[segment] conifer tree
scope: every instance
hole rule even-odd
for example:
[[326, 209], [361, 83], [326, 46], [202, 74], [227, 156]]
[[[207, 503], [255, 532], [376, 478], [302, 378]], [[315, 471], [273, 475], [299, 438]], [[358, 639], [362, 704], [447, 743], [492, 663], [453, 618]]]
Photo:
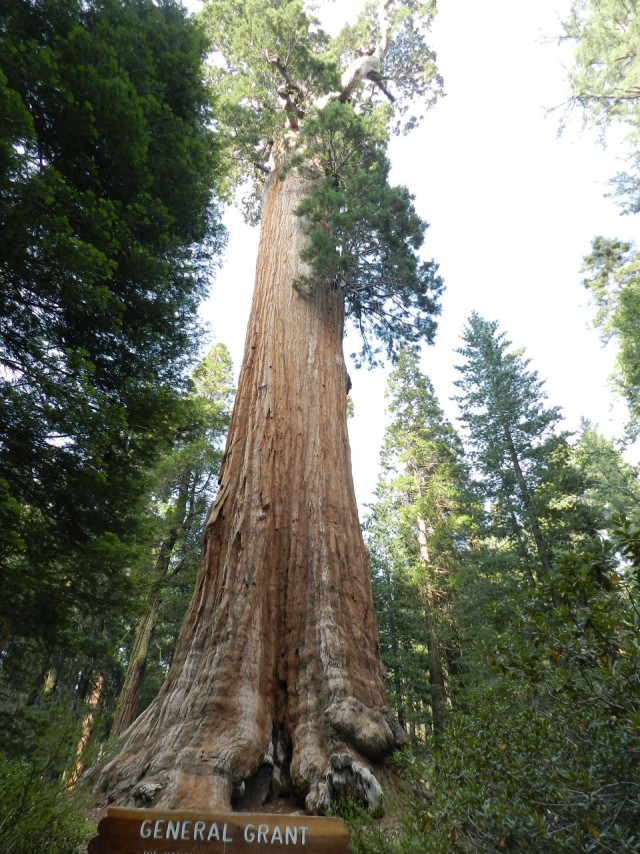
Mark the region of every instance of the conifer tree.
[[359, 19], [331, 40], [298, 0], [225, 0], [206, 4], [203, 15], [214, 59], [210, 73], [216, 91], [220, 128], [239, 183], [256, 178], [246, 210], [261, 217], [261, 234], [253, 302], [237, 396], [221, 473], [220, 489], [206, 525], [204, 556], [192, 603], [186, 615], [168, 677], [158, 697], [124, 734], [113, 757], [94, 777], [96, 802], [212, 809], [256, 805], [268, 798], [291, 793], [311, 811], [325, 811], [346, 792], [376, 807], [382, 794], [372, 770], [405, 739], [388, 707], [378, 646], [369, 564], [357, 516], [346, 424], [347, 375], [342, 346], [345, 313], [363, 333], [362, 356], [374, 360], [378, 345], [393, 354], [404, 343], [431, 337], [441, 284], [434, 264], [418, 258], [425, 228], [406, 189], [388, 185], [387, 125], [407, 128], [419, 118], [411, 106], [428, 107], [441, 87], [425, 37], [434, 9], [433, 3], [387, 0], [366, 7]]
[[[414, 675], [419, 665], [421, 646], [425, 673], [428, 677], [428, 692], [422, 694], [430, 724], [436, 732], [442, 731], [447, 693], [447, 671], [454, 657], [454, 639], [447, 617], [450, 584], [449, 576], [455, 567], [454, 519], [458, 508], [458, 492], [462, 476], [461, 447], [455, 432], [445, 418], [430, 381], [420, 370], [418, 348], [408, 346], [401, 353], [388, 385], [390, 423], [387, 429], [381, 457], [382, 473], [367, 529], [372, 553], [381, 620], [387, 655], [385, 662], [392, 675], [390, 682], [402, 719], [410, 716], [402, 702], [414, 705], [411, 696], [403, 698], [402, 683], [409, 684], [413, 694], [422, 680]], [[407, 635], [401, 625], [401, 611], [408, 626], [413, 634]], [[416, 609], [421, 611], [420, 630], [416, 631]]]
[[455, 383], [460, 390], [457, 400], [466, 434], [465, 442], [477, 481], [477, 490], [496, 536], [507, 538], [517, 549], [526, 574], [532, 582], [551, 573], [554, 552], [571, 544], [572, 538], [593, 530], [589, 519], [580, 520], [582, 507], [580, 497], [582, 487], [577, 474], [570, 464], [570, 455], [566, 435], [558, 431], [560, 409], [547, 405], [542, 382], [521, 349], [515, 351], [495, 321], [488, 321], [473, 312], [463, 333], [464, 346], [458, 351], [465, 359], [457, 367], [461, 378]]
[[98, 0], [20, 0], [0, 3], [0, 104], [0, 278], [0, 649], [41, 641], [49, 648], [74, 628], [78, 610], [107, 610], [111, 589], [126, 586], [121, 549], [140, 535], [136, 527], [148, 485], [145, 476], [169, 442], [178, 396], [197, 342], [197, 307], [222, 236], [211, 194], [221, 167], [211, 123], [210, 97], [202, 81], [201, 66], [206, 44], [201, 31], [177, 2]]

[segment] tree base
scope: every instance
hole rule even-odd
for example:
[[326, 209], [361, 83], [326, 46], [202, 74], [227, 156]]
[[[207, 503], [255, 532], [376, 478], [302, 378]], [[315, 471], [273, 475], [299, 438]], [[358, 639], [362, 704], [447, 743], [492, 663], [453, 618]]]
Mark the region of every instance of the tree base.
[[293, 749], [289, 740], [282, 734], [274, 737], [252, 772], [239, 778], [231, 768], [249, 767], [247, 759], [223, 750], [230, 765], [224, 767], [220, 758], [204, 757], [189, 771], [170, 765], [160, 774], [152, 772], [153, 751], [135, 750], [136, 724], [113, 745], [115, 760], [107, 759], [84, 775], [79, 786], [91, 799], [98, 810], [114, 805], [139, 808], [190, 809], [245, 812], [260, 811], [270, 804], [284, 801], [311, 814], [324, 814], [334, 811], [337, 803], [349, 799], [376, 814], [382, 809], [383, 793], [377, 774], [384, 771], [384, 758], [406, 744], [406, 736], [390, 709], [371, 710], [351, 697], [332, 703], [325, 712], [324, 743]]

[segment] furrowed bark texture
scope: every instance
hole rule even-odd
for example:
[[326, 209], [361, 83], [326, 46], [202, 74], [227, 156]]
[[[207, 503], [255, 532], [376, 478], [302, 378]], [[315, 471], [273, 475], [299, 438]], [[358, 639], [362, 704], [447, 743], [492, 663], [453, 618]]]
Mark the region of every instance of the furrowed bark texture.
[[349, 766], [347, 752], [365, 772], [403, 741], [403, 733], [387, 710], [368, 560], [357, 516], [346, 422], [347, 375], [343, 357], [343, 298], [328, 282], [300, 292], [292, 284], [308, 272], [299, 258], [306, 241], [296, 209], [309, 188], [307, 179], [296, 170], [280, 180], [276, 170], [269, 180], [264, 209], [254, 297], [238, 391], [221, 476], [220, 489], [206, 526], [205, 553], [194, 597], [185, 619], [169, 675], [160, 695], [123, 736], [119, 755], [102, 769], [95, 788], [98, 804], [114, 803], [197, 809], [229, 808], [233, 793], [246, 792], [240, 808], [266, 796], [255, 783], [262, 775], [272, 796], [292, 791], [312, 812], [328, 807], [327, 769]]

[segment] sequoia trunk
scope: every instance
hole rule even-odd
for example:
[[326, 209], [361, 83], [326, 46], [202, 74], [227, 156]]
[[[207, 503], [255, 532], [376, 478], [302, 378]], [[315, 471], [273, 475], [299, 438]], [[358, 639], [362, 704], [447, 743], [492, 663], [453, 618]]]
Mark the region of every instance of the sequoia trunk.
[[343, 297], [331, 282], [315, 281], [313, 287], [293, 287], [310, 272], [300, 260], [306, 237], [296, 210], [309, 188], [308, 179], [297, 169], [280, 178], [276, 170], [269, 179], [264, 209], [254, 296], [237, 396], [222, 467], [220, 488], [206, 526], [204, 556], [193, 600], [185, 618], [169, 675], [158, 697], [122, 737], [119, 754], [101, 770], [95, 791], [99, 802], [197, 809], [228, 809], [234, 792], [256, 793], [256, 779], [274, 795], [292, 790], [312, 810], [326, 809], [332, 781], [326, 777], [345, 760], [330, 755], [348, 752], [364, 770], [403, 743], [403, 733], [387, 709], [367, 554], [361, 536], [352, 478], [346, 418], [347, 375], [343, 357]]

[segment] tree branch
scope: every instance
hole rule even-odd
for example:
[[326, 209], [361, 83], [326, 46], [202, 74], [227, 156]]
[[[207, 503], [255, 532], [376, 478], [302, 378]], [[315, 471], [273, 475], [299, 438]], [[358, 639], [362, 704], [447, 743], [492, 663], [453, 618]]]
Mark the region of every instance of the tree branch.
[[320, 109], [335, 100], [344, 103], [350, 99], [354, 90], [367, 79], [377, 85], [390, 101], [394, 103], [395, 99], [383, 83], [382, 68], [383, 60], [388, 50], [391, 33], [391, 26], [387, 12], [393, 0], [380, 0], [378, 7], [378, 22], [380, 31], [377, 43], [358, 49], [356, 58], [349, 64], [342, 75], [340, 92], [330, 93], [315, 103], [316, 107]]
[[299, 130], [299, 120], [305, 118], [305, 113], [300, 106], [304, 94], [302, 88], [296, 83], [292, 79], [285, 64], [282, 63], [277, 55], [271, 56], [267, 50], [264, 53], [267, 62], [279, 72], [285, 82], [285, 86], [281, 87], [277, 91], [278, 96], [284, 101], [284, 108], [287, 115], [291, 130]]
[[598, 100], [608, 101], [615, 100], [636, 100], [640, 99], [640, 87], [633, 87], [628, 89], [615, 89], [609, 93], [602, 93], [584, 92], [575, 96], [577, 101]]

